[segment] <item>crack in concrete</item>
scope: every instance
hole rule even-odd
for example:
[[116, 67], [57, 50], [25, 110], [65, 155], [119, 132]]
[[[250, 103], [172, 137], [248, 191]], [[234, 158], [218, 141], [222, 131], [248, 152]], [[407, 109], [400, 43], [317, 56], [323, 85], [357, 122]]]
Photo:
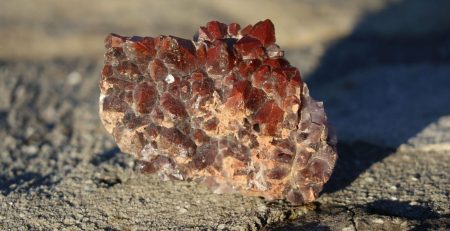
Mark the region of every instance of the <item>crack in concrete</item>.
[[351, 213], [351, 218], [350, 220], [353, 226], [355, 231], [358, 231], [357, 226], [355, 221], [355, 217], [356, 213], [350, 208], [345, 206], [344, 207], [347, 211]]

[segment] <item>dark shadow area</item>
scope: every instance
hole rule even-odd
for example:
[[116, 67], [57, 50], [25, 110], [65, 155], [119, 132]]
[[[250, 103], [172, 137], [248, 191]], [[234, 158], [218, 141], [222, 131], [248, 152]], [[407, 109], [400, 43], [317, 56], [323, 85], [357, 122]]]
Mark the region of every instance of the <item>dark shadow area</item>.
[[324, 225], [317, 221], [318, 222], [306, 222], [303, 224], [299, 225], [289, 224], [285, 226], [275, 228], [269, 230], [284, 231], [290, 231], [294, 230], [301, 231], [331, 231], [330, 227]]
[[412, 220], [416, 220], [435, 219], [440, 217], [438, 213], [434, 212], [431, 208], [423, 206], [412, 205], [408, 202], [401, 201], [383, 200], [378, 200], [373, 202], [366, 205], [365, 208], [368, 213], [372, 214], [376, 214], [386, 216], [398, 217], [407, 219]]
[[441, 215], [435, 212], [429, 207], [416, 205], [412, 205], [408, 202], [402, 201], [382, 200], [378, 200], [363, 206], [365, 211], [370, 214], [374, 214], [392, 217], [396, 217], [411, 220], [415, 222], [416, 226], [412, 230], [433, 230], [450, 229], [450, 214]]
[[90, 163], [96, 166], [98, 166], [102, 163], [108, 161], [112, 159], [119, 153], [120, 153], [120, 149], [116, 146], [116, 147], [110, 149], [100, 154], [94, 156]]
[[103, 174], [103, 175], [93, 177], [93, 181], [95, 182], [98, 187], [109, 188], [110, 188], [118, 184], [121, 184], [122, 182], [122, 181], [119, 177], [115, 176], [107, 176]]
[[[113, 165], [120, 168], [131, 168], [137, 164], [133, 164], [127, 159], [132, 158], [131, 156], [121, 153], [120, 149], [116, 146], [113, 147], [101, 153], [95, 154], [93, 155], [91, 160], [90, 163], [100, 169], [105, 169], [103, 168], [107, 165]], [[133, 161], [137, 163], [137, 160]]]
[[96, 167], [98, 173], [93, 175], [92, 179], [98, 187], [106, 188], [110, 188], [115, 186], [115, 185], [123, 183], [122, 179], [116, 174], [110, 171], [107, 166], [112, 165], [118, 168], [126, 168], [131, 167], [126, 159], [129, 155], [121, 154], [120, 156], [120, 149], [116, 146], [102, 153], [94, 155], [90, 162], [90, 163]]
[[443, 15], [450, 5], [447, 0], [433, 0], [424, 2], [420, 0], [402, 0], [378, 11], [362, 17], [350, 35], [337, 41], [326, 49], [325, 55], [321, 58], [319, 67], [311, 74], [309, 83], [313, 88], [318, 85], [322, 85], [355, 71], [376, 65], [411, 64], [425, 62], [449, 64], [450, 58], [450, 27], [438, 26], [440, 20], [446, 20], [450, 17]]
[[1, 128], [6, 127], [7, 112], [5, 111], [0, 111], [0, 126]]
[[392, 38], [370, 37], [366, 35], [353, 34], [343, 40], [340, 40], [328, 49], [325, 56], [320, 60], [320, 67], [311, 74], [309, 84], [313, 87], [328, 82], [338, 79], [344, 75], [348, 75], [355, 71], [379, 65], [408, 64], [426, 62], [430, 62], [434, 64], [447, 64], [450, 60], [450, 32], [429, 36], [431, 37], [405, 38]]
[[289, 221], [284, 223], [271, 225], [267, 226], [264, 230], [275, 230], [279, 231], [298, 230], [315, 230], [319, 231], [332, 230], [339, 230], [339, 227], [344, 227], [352, 225], [350, 221], [353, 215], [347, 208], [340, 206], [328, 205], [324, 206], [319, 204], [320, 203], [316, 203], [316, 209], [305, 214], [294, 220]]
[[32, 172], [25, 172], [12, 178], [8, 179], [4, 179], [0, 178], [0, 193], [6, 196], [12, 192], [17, 191], [26, 191], [43, 186], [47, 186], [47, 187], [55, 185], [59, 182], [52, 181], [52, 174], [44, 175], [38, 173]]
[[323, 193], [329, 193], [337, 191], [350, 185], [359, 175], [373, 164], [383, 159], [387, 156], [395, 151], [393, 148], [383, 147], [363, 142], [346, 143], [341, 142], [337, 144], [337, 150], [340, 155], [332, 175], [329, 181], [324, 188]]
[[319, 66], [306, 78], [313, 97], [323, 102], [330, 122], [335, 129], [339, 141], [338, 148], [339, 158], [335, 172], [323, 192], [334, 192], [344, 188], [354, 181], [358, 176], [372, 165], [393, 153], [398, 146], [406, 142], [441, 117], [450, 114], [450, 64], [450, 29], [439, 24], [445, 17], [442, 8], [450, 8], [450, 1], [439, 1], [404, 0], [388, 6], [380, 11], [363, 16], [350, 35], [337, 41], [328, 47], [319, 62]]
[[[294, 220], [279, 224], [269, 225], [263, 230], [275, 230], [279, 231], [296, 230], [332, 230], [339, 230], [350, 227], [357, 228], [357, 230], [396, 230], [401, 227], [396, 218], [409, 220], [408, 224], [414, 228], [411, 230], [439, 230], [450, 225], [449, 215], [441, 215], [435, 212], [430, 207], [415, 205], [410, 205], [409, 202], [405, 202], [386, 200], [379, 200], [362, 206], [354, 207], [347, 207], [336, 205], [322, 204], [316, 203], [316, 209], [305, 214]], [[379, 219], [384, 222], [380, 224], [372, 223], [374, 219]]]

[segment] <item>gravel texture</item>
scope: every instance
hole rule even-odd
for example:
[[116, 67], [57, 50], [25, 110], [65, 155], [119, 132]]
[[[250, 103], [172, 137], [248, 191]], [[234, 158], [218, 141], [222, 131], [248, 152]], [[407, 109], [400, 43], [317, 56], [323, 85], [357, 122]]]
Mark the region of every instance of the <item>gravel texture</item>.
[[[98, 81], [102, 58], [96, 50], [84, 57], [68, 50], [68, 57], [59, 58], [60, 44], [42, 60], [34, 48], [27, 57], [28, 44], [22, 48], [9, 40], [0, 62], [0, 173], [0, 230], [246, 230], [450, 230], [450, 139], [449, 135], [450, 123], [450, 36], [443, 22], [438, 11], [432, 11], [436, 17], [424, 17], [435, 5], [445, 9], [444, 1], [437, 1], [432, 5], [421, 5], [424, 1], [411, 0], [388, 7], [382, 11], [362, 17], [351, 32], [327, 37], [335, 42], [311, 42], [311, 46], [292, 43], [286, 53], [296, 62], [307, 63], [304, 73], [309, 83], [312, 95], [324, 101], [326, 109], [339, 137], [338, 150], [340, 155], [335, 172], [318, 201], [304, 206], [294, 207], [282, 201], [269, 202], [262, 199], [235, 195], [213, 195], [203, 186], [185, 182], [162, 182], [157, 177], [138, 173], [135, 169], [136, 163], [132, 158], [121, 153], [100, 123], [98, 116]], [[8, 2], [9, 11], [0, 12], [0, 32], [8, 38], [21, 33], [14, 33], [26, 29], [33, 17], [23, 19], [22, 13], [13, 14], [16, 6]], [[408, 34], [399, 26], [379, 27], [376, 19], [381, 18], [404, 25], [416, 22], [406, 16], [413, 13], [421, 9], [421, 29]], [[335, 9], [326, 1], [320, 3], [301, 2], [315, 9]], [[335, 10], [333, 14], [343, 17], [353, 17], [358, 14]], [[102, 47], [102, 39], [88, 41], [90, 47]], [[392, 20], [392, 15], [405, 15], [403, 22]], [[70, 22], [70, 16], [55, 14], [54, 17]], [[62, 43], [68, 42], [58, 28]], [[87, 32], [105, 24], [94, 24]], [[356, 21], [354, 17], [335, 22]], [[318, 25], [328, 25], [330, 21], [321, 21]], [[16, 21], [18, 26], [15, 30], [10, 29]], [[190, 28], [196, 28], [198, 23], [190, 24]]]

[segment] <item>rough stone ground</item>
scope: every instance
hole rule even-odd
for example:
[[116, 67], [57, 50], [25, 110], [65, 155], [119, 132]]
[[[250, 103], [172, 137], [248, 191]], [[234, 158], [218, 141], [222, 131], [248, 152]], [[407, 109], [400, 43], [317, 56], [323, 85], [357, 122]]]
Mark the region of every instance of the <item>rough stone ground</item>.
[[[279, 45], [287, 44], [290, 59], [299, 64], [308, 80], [312, 95], [323, 101], [339, 138], [338, 148], [340, 156], [335, 172], [317, 203], [299, 207], [292, 207], [281, 201], [272, 202], [238, 195], [217, 195], [194, 183], [178, 182], [161, 182], [157, 177], [136, 173], [134, 160], [120, 152], [101, 125], [98, 116], [98, 75], [102, 62], [102, 34], [126, 28], [132, 34], [149, 34], [145, 28], [119, 24], [111, 17], [127, 6], [103, 8], [94, 19], [82, 19], [82, 8], [67, 14], [51, 10], [53, 6], [60, 10], [72, 7], [76, 3], [56, 4], [48, 0], [40, 6], [47, 18], [17, 10], [20, 4], [8, 3], [0, 14], [0, 32], [7, 45], [0, 48], [0, 230], [217, 230], [450, 230], [450, 65], [450, 20], [443, 20], [447, 15], [438, 14], [449, 5], [444, 1], [432, 2], [410, 0], [390, 5], [385, 1], [340, 1], [330, 1], [293, 3], [286, 12], [308, 26], [300, 31], [309, 35], [304, 40], [291, 38], [286, 30], [297, 23], [288, 21], [281, 11], [277, 14], [261, 6], [263, 12], [272, 12], [269, 16], [284, 25], [276, 29], [282, 38]], [[198, 24], [214, 16], [226, 21], [244, 21], [243, 12], [231, 13], [234, 5], [213, 8], [214, 3], [195, 2], [206, 14], [173, 28], [177, 20], [166, 16], [167, 26], [148, 22], [152, 31], [178, 30], [188, 36]], [[87, 48], [80, 47], [70, 37], [82, 37], [90, 34], [86, 39]], [[20, 47], [25, 31], [34, 31], [32, 41]], [[362, 10], [378, 9], [358, 19]], [[129, 24], [142, 18], [135, 16], [127, 16]], [[306, 16], [295, 16], [295, 9], [302, 9]], [[183, 15], [195, 15], [192, 11], [179, 15], [178, 21], [184, 21]], [[170, 12], [171, 6], [163, 3], [160, 8]], [[266, 16], [253, 13], [248, 18], [261, 18]], [[90, 8], [106, 6], [101, 1]], [[152, 15], [132, 7], [141, 15]], [[64, 51], [71, 43], [75, 48]]]

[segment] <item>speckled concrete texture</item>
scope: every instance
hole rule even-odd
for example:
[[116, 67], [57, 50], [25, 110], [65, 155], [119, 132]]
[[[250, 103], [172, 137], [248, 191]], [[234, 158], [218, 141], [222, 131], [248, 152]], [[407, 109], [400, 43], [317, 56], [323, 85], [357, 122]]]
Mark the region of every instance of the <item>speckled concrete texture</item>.
[[[450, 110], [450, 45], [448, 1], [366, 1], [285, 1], [263, 4], [250, 1], [237, 8], [237, 2], [193, 1], [194, 8], [183, 2], [140, 2], [111, 4], [107, 0], [82, 5], [78, 1], [6, 2], [0, 11], [0, 33], [2, 37], [0, 55], [0, 230], [348, 230], [450, 230], [450, 171], [450, 140], [449, 136]], [[197, 26], [213, 18], [228, 22], [250, 23], [269, 17], [275, 22], [280, 46], [285, 48], [289, 60], [301, 69], [314, 97], [323, 101], [339, 140], [338, 149], [340, 156], [335, 171], [318, 201], [304, 206], [294, 207], [283, 201], [268, 202], [263, 199], [232, 194], [224, 195], [211, 194], [204, 186], [185, 182], [162, 182], [155, 176], [137, 173], [135, 160], [119, 151], [111, 136], [106, 133], [98, 117], [98, 79], [102, 63], [103, 39], [108, 32], [145, 35], [167, 33], [188, 37]]]

